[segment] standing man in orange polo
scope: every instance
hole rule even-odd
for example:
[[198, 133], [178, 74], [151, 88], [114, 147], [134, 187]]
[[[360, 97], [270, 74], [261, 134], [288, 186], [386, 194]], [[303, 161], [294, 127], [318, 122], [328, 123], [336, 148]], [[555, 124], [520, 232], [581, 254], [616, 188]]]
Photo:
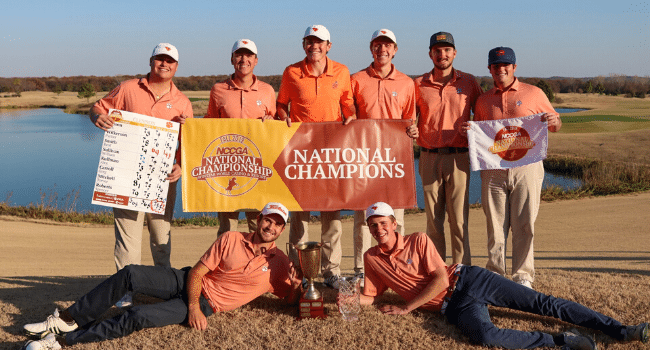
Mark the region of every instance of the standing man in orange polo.
[[431, 238], [443, 260], [446, 260], [446, 244], [444, 232], [445, 210], [449, 221], [453, 263], [471, 264], [471, 259], [468, 232], [469, 200], [469, 186], [470, 172], [467, 135], [461, 128], [463, 122], [468, 121], [477, 99], [482, 92], [474, 76], [455, 69], [453, 63], [457, 53], [452, 35], [446, 32], [437, 32], [430, 37], [429, 55], [434, 65], [433, 70], [415, 79], [416, 103], [419, 116], [419, 135], [417, 143], [420, 147], [419, 170], [423, 185], [425, 206], [427, 221], [427, 235]]
[[[534, 280], [534, 261], [533, 252], [534, 224], [538, 213], [544, 172], [542, 161], [510, 169], [481, 170], [482, 190], [482, 205], [487, 221], [488, 247], [488, 262], [486, 268], [501, 275], [506, 275], [505, 264], [506, 242], [510, 230], [512, 230], [512, 277], [513, 281], [531, 288]], [[519, 82], [514, 75], [517, 67], [515, 53], [510, 47], [497, 47], [488, 52], [488, 68], [494, 80], [494, 88], [488, 91], [479, 98], [476, 104], [475, 121], [493, 120], [522, 117], [542, 113], [540, 122], [548, 122], [548, 131], [555, 132], [560, 130], [562, 123], [559, 115], [554, 109], [542, 90], [534, 86]]]
[[[415, 123], [415, 90], [413, 80], [409, 77], [396, 69], [392, 62], [398, 49], [396, 38], [393, 32], [387, 29], [379, 29], [373, 33], [370, 43], [370, 50], [373, 57], [373, 61], [370, 66], [354, 74], [351, 78], [352, 90], [358, 119], [412, 119]], [[355, 275], [362, 278], [364, 269], [363, 255], [370, 247], [370, 233], [362, 210], [354, 212], [354, 265]], [[395, 214], [398, 226], [397, 231], [404, 236], [404, 209], [395, 209]], [[418, 127], [414, 124], [406, 130], [410, 138], [418, 138]]]
[[[143, 78], [124, 81], [90, 109], [90, 119], [93, 124], [106, 132], [113, 127], [113, 121], [107, 114], [110, 109], [118, 109], [150, 116], [162, 119], [182, 122], [186, 118], [194, 117], [190, 100], [177, 89], [172, 80], [177, 70], [179, 55], [176, 47], [167, 43], [161, 43], [155, 47], [150, 58], [150, 72]], [[150, 239], [150, 246], [155, 266], [170, 266], [171, 240], [170, 224], [172, 219], [176, 196], [176, 185], [181, 175], [180, 146], [172, 170], [168, 177], [169, 187], [165, 213], [161, 215], [116, 208], [114, 208], [115, 244], [114, 252], [117, 271], [130, 264], [141, 264], [141, 246], [143, 223], [146, 218]], [[129, 295], [117, 305], [126, 306], [131, 304]]]
[[[289, 126], [292, 122], [315, 122], [344, 121], [347, 125], [354, 117], [355, 112], [350, 85], [350, 75], [347, 67], [328, 58], [327, 54], [332, 46], [328, 29], [321, 25], [314, 25], [307, 28], [303, 37], [303, 48], [306, 54], [305, 59], [289, 66], [284, 71], [281, 85], [277, 100], [277, 113], [280, 120], [285, 120]], [[338, 278], [340, 273], [342, 225], [340, 219], [340, 210], [321, 213], [322, 268], [326, 286], [338, 289]], [[292, 212], [289, 242], [293, 244], [308, 240], [309, 212]], [[297, 257], [293, 248], [289, 253], [296, 262]]]
[[[254, 74], [254, 69], [258, 61], [257, 48], [254, 42], [248, 39], [239, 39], [233, 46], [231, 52], [231, 61], [235, 71], [227, 80], [215, 84], [211, 90], [207, 114], [203, 118], [224, 118], [257, 119], [267, 120], [275, 118], [276, 110], [275, 92], [270, 85], [259, 80]], [[228, 231], [237, 231], [239, 212], [218, 212], [219, 224], [218, 235]], [[256, 228], [256, 219], [259, 213], [258, 211], [246, 211], [246, 217], [249, 231], [253, 232]], [[233, 182], [231, 190], [238, 185]]]

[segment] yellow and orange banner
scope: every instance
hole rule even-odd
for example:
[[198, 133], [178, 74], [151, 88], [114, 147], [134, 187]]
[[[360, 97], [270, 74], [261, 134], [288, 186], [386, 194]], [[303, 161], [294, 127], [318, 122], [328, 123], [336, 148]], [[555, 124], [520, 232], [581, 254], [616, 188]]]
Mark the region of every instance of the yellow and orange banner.
[[285, 122], [236, 119], [195, 119], [188, 119], [182, 129], [182, 162], [183, 208], [184, 212], [258, 210], [271, 201], [281, 202], [291, 211], [365, 210], [369, 204], [379, 201], [385, 201], [395, 208], [416, 207], [415, 181], [412, 142], [405, 132], [411, 121], [393, 120], [356, 120], [345, 126], [338, 122], [324, 123], [294, 123], [288, 128]]

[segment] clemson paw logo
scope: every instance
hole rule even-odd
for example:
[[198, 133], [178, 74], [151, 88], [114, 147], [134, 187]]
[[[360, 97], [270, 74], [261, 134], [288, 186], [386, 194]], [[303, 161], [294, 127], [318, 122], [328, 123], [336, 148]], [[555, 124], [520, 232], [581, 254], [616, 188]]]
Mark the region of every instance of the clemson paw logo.
[[446, 35], [438, 35], [436, 38], [437, 41], [444, 40], [446, 40]]
[[171, 48], [170, 47], [166, 47], [164, 48], [168, 51], [171, 51]]
[[373, 206], [372, 208], [371, 206], [371, 210], [375, 211], [379, 208], [377, 206]]
[[383, 30], [381, 32], [382, 34], [386, 34], [387, 32]]
[[332, 88], [335, 89], [338, 87], [338, 81], [336, 81], [332, 84]]
[[504, 50], [500, 50], [496, 52], [497, 57], [498, 56], [502, 56], [505, 55], [505, 51]]
[[317, 33], [318, 29], [317, 27], [313, 27], [312, 29], [315, 33], [316, 31]]
[[243, 44], [248, 44], [248, 42], [246, 41], [242, 41]]
[[166, 125], [167, 128], [171, 128], [173, 126], [171, 122], [167, 122]]

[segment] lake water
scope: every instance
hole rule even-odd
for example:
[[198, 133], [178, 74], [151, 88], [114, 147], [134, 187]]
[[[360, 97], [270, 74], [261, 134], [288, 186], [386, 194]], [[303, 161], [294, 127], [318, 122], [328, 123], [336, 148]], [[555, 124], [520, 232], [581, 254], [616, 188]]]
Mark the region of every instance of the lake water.
[[[0, 111], [0, 202], [7, 202], [11, 205], [48, 204], [56, 205], [61, 210], [72, 209], [76, 211], [105, 211], [111, 208], [90, 204], [104, 132], [90, 123], [86, 115], [67, 114], [58, 109], [35, 109], [37, 110]], [[553, 184], [568, 188], [576, 188], [580, 186], [580, 181], [546, 173], [543, 187]], [[472, 172], [470, 180], [470, 203], [479, 202], [481, 185], [479, 172]], [[175, 217], [192, 217], [203, 213], [183, 213], [180, 192], [176, 200]], [[415, 165], [417, 180], [418, 206], [423, 209], [422, 187], [416, 159]], [[78, 192], [77, 202], [73, 203], [74, 192]], [[558, 113], [570, 113], [559, 108]]]

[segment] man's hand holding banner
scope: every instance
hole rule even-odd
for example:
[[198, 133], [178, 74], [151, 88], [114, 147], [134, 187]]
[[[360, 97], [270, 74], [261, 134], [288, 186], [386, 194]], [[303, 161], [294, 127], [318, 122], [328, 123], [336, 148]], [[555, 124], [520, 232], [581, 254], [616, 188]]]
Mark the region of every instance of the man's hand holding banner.
[[182, 129], [183, 210], [187, 212], [206, 211], [231, 211], [251, 209], [260, 210], [268, 201], [280, 201], [293, 211], [326, 211], [343, 209], [364, 210], [370, 202], [388, 201], [394, 208], [416, 207], [416, 199], [412, 141], [404, 132], [411, 121], [393, 120], [358, 120], [344, 126], [337, 122], [327, 123], [294, 123], [289, 128], [284, 122], [234, 119], [197, 119], [188, 119]]
[[540, 121], [542, 114], [537, 114], [525, 117], [486, 121], [471, 121], [468, 136], [471, 171], [497, 169], [507, 169], [534, 163], [546, 159], [548, 140], [548, 123]]

